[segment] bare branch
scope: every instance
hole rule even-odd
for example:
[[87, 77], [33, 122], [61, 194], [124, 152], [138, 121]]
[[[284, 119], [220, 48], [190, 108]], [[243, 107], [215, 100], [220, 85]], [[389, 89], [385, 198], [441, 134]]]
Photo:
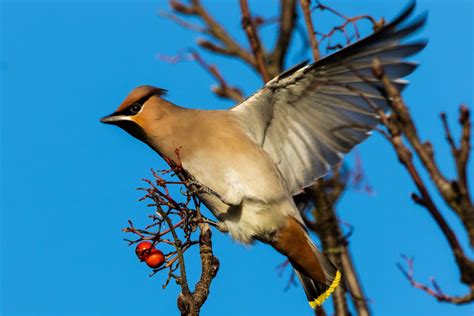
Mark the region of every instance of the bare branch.
[[325, 316], [327, 315], [323, 307], [321, 306], [316, 306], [315, 311], [315, 315], [318, 316]]
[[260, 74], [264, 82], [268, 82], [270, 79], [266, 68], [265, 55], [264, 51], [255, 26], [252, 19], [249, 9], [248, 5], [247, 0], [240, 0], [240, 3], [242, 15], [242, 26], [245, 31], [253, 52], [256, 62], [258, 71]]
[[181, 53], [175, 56], [170, 56], [158, 54], [157, 56], [159, 59], [169, 63], [176, 63], [184, 61], [194, 60], [207, 72], [217, 81], [218, 85], [211, 88], [214, 93], [219, 97], [229, 99], [238, 103], [244, 100], [242, 91], [239, 88], [229, 85], [215, 65], [208, 64], [198, 52], [194, 50], [190, 50], [186, 53]]
[[[395, 86], [391, 83], [390, 79], [385, 75], [377, 61], [374, 65], [374, 75], [381, 80], [384, 85], [385, 90], [389, 98], [391, 106], [400, 124], [398, 124], [402, 130], [407, 140], [414, 149], [416, 153], [421, 160], [423, 166], [429, 174], [439, 192], [449, 206], [456, 212], [463, 222], [467, 222], [470, 225], [474, 225], [474, 209], [471, 201], [466, 191], [460, 194], [459, 189], [459, 183], [465, 180], [453, 181], [448, 181], [441, 172], [435, 160], [432, 147], [429, 142], [422, 143], [420, 139], [415, 125], [410, 116], [408, 109]], [[469, 230], [471, 245], [474, 246], [474, 230]], [[461, 165], [459, 172], [464, 173], [465, 165]], [[469, 123], [465, 123], [467, 127], [462, 129], [469, 131]], [[466, 108], [465, 113], [469, 113]], [[470, 121], [466, 118], [465, 122]], [[468, 114], [464, 115], [468, 118]], [[465, 148], [470, 147], [465, 145]]]
[[198, 39], [197, 42], [198, 45], [202, 48], [211, 52], [223, 55], [232, 55], [232, 53], [224, 47], [217, 45], [210, 41], [203, 39]]
[[333, 299], [336, 315], [348, 315], [349, 313], [347, 300], [345, 296], [347, 290], [350, 294], [359, 315], [370, 315], [369, 308], [358, 277], [354, 268], [348, 247], [349, 243], [347, 238], [342, 232], [339, 220], [335, 211], [335, 205], [347, 187], [348, 179], [351, 175], [336, 169], [330, 177], [319, 180], [310, 190], [314, 200], [315, 208], [312, 212], [315, 220], [311, 221], [306, 214], [303, 213], [305, 222], [309, 228], [317, 233], [322, 243], [325, 254], [341, 269], [344, 282], [336, 291]]
[[[153, 180], [143, 180], [151, 187], [138, 189], [147, 193], [139, 200], [150, 200], [154, 202], [148, 205], [156, 210], [150, 217], [153, 222], [144, 229], [137, 229], [130, 220], [129, 226], [122, 231], [138, 235], [138, 240], [127, 240], [130, 245], [147, 240], [153, 242], [151, 247], [143, 251], [137, 251], [137, 255], [154, 269], [150, 276], [167, 269], [168, 275], [162, 288], [166, 288], [171, 279], [175, 279], [181, 288], [181, 292], [178, 298], [178, 307], [182, 315], [199, 315], [199, 310], [208, 297], [211, 283], [219, 268], [219, 260], [213, 255], [211, 237], [211, 233], [208, 222], [213, 222], [203, 217], [200, 211], [200, 203], [196, 196], [199, 192], [199, 185], [193, 180], [187, 177], [187, 172], [181, 166], [179, 155], [179, 148], [176, 152], [178, 163], [165, 158], [172, 169], [157, 171], [152, 170]], [[184, 253], [193, 246], [199, 244], [202, 270], [193, 293], [190, 289], [187, 276]], [[186, 202], [179, 202], [170, 196], [169, 185], [185, 187], [186, 191], [181, 191]], [[153, 251], [161, 253], [165, 259], [161, 266], [150, 265], [148, 261]], [[173, 250], [165, 254], [153, 247], [162, 244], [172, 246]], [[162, 176], [167, 174], [172, 174], [183, 179], [178, 181], [168, 180]], [[198, 228], [200, 232], [199, 241], [192, 240], [193, 234]], [[173, 237], [170, 240], [163, 237], [169, 234]], [[194, 204], [194, 210], [189, 207]], [[162, 229], [166, 225], [167, 229]]]
[[320, 58], [319, 45], [317, 40], [316, 39], [316, 35], [312, 21], [311, 17], [310, 4], [310, 0], [300, 0], [301, 5], [308, 33], [308, 37], [311, 45], [312, 50], [313, 58], [314, 61], [318, 61]]
[[200, 0], [192, 0], [188, 6], [177, 0], [171, 0], [170, 5], [173, 10], [178, 13], [181, 14], [194, 16], [200, 18], [205, 26], [203, 32], [213, 37], [217, 41], [221, 43], [221, 46], [227, 55], [238, 57], [245, 62], [254, 67], [257, 65], [252, 55], [239, 45], [227, 32], [207, 11], [201, 4]]
[[190, 23], [183, 19], [175, 15], [165, 11], [163, 11], [158, 14], [161, 16], [167, 18], [179, 25], [187, 29], [197, 32], [201, 33], [205, 32], [205, 29], [197, 25], [193, 24]]
[[278, 70], [277, 70], [275, 75], [281, 72], [284, 68], [284, 63], [287, 52], [295, 26], [296, 18], [297, 18], [296, 11], [296, 0], [280, 0], [280, 26], [278, 34], [278, 38], [275, 45], [273, 52], [270, 57], [271, 61], [278, 66]]
[[472, 287], [469, 293], [463, 296], [450, 296], [445, 294], [441, 289], [434, 278], [431, 278], [432, 287], [419, 282], [414, 278], [414, 259], [403, 255], [402, 256], [408, 268], [409, 269], [405, 269], [401, 263], [397, 263], [397, 267], [413, 287], [421, 290], [425, 292], [429, 295], [437, 299], [438, 301], [460, 305], [470, 303], [474, 301], [474, 287]]
[[[431, 180], [452, 210], [456, 212], [460, 217], [464, 226], [471, 235], [474, 228], [472, 205], [467, 195], [462, 195], [458, 189], [454, 189], [460, 185], [452, 185], [461, 181], [448, 182], [441, 174], [435, 162], [432, 146], [429, 142], [421, 143], [407, 107], [398, 91], [381, 67], [380, 63], [376, 58], [372, 67], [374, 76], [382, 82], [384, 87], [384, 92], [393, 112], [389, 119], [381, 120], [390, 133], [388, 139], [394, 148], [401, 163], [405, 167], [416, 186], [419, 194], [412, 194], [413, 201], [428, 210], [449, 243], [461, 275], [461, 281], [472, 289], [474, 285], [474, 262], [467, 257], [454, 232], [435, 204], [418, 170], [413, 162], [413, 152], [404, 144], [402, 136], [408, 141], [421, 161], [423, 166], [429, 174]], [[450, 146], [457, 151], [446, 121], [445, 128]], [[460, 124], [468, 124], [464, 118]]]
[[[361, 15], [353, 17], [349, 17], [345, 15], [331, 7], [324, 5], [319, 1], [317, 0], [317, 5], [313, 9], [318, 9], [322, 11], [328, 11], [344, 20], [343, 23], [332, 28], [328, 33], [324, 33], [316, 32], [316, 34], [320, 36], [319, 44], [323, 41], [327, 39], [329, 41], [326, 47], [326, 51], [340, 49], [356, 40], [360, 39], [361, 35], [357, 23], [362, 20], [367, 20], [371, 22], [374, 32], [381, 28], [385, 22], [383, 18], [378, 21], [373, 17], [369, 15]], [[338, 32], [342, 33], [346, 40], [345, 44], [337, 44], [335, 45], [331, 44], [331, 38]], [[351, 24], [354, 31], [354, 35], [350, 35], [348, 28]]]
[[197, 51], [192, 51], [191, 54], [196, 61], [209, 73], [216, 79], [219, 85], [212, 88], [213, 92], [217, 95], [221, 97], [230, 99], [239, 102], [243, 101], [243, 94], [241, 90], [235, 87], [229, 86], [220, 73], [216, 66], [207, 64]]

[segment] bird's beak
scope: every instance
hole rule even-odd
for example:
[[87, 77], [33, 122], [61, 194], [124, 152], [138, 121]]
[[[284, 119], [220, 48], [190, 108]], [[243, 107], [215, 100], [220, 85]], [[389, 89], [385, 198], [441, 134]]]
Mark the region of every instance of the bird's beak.
[[111, 124], [115, 125], [119, 122], [127, 120], [131, 120], [130, 119], [128, 116], [122, 115], [111, 114], [102, 118], [100, 121], [103, 123], [107, 124]]

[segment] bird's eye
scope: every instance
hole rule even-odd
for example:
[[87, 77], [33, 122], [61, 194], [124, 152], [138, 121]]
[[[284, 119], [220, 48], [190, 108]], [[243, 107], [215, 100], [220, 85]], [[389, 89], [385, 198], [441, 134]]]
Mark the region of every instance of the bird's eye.
[[137, 114], [140, 110], [142, 106], [142, 105], [138, 103], [134, 103], [130, 108], [130, 111], [132, 115]]

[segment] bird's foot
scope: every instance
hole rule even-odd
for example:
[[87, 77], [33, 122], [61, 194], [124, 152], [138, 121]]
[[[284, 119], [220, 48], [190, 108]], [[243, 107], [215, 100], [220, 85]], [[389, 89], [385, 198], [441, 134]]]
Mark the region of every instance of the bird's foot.
[[223, 197], [219, 194], [213, 190], [199, 182], [192, 176], [191, 175], [187, 181], [186, 180], [186, 185], [189, 189], [192, 194], [196, 194], [205, 193], [216, 196], [218, 198], [222, 201], [224, 201]]
[[204, 217], [203, 217], [199, 220], [203, 223], [204, 223], [208, 224], [214, 227], [221, 232], [225, 233], [229, 232], [228, 231], [227, 225], [223, 222], [218, 221], [214, 221]]
[[215, 226], [214, 227], [218, 230], [223, 233], [228, 233], [229, 231], [227, 225], [223, 222], [217, 222]]

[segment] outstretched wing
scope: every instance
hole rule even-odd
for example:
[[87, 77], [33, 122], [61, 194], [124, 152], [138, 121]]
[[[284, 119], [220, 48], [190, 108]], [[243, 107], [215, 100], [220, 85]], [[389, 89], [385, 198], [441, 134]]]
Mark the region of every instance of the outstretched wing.
[[374, 58], [378, 58], [385, 72], [399, 89], [403, 89], [408, 82], [400, 80], [415, 70], [417, 64], [403, 60], [426, 47], [426, 42], [422, 41], [401, 45], [401, 40], [421, 28], [426, 20], [426, 13], [409, 23], [405, 23], [415, 8], [415, 2], [396, 19], [371, 35], [327, 57], [309, 65], [301, 64], [283, 73], [269, 82], [264, 87], [242, 103], [231, 109], [241, 116], [247, 130], [271, 157], [285, 178], [291, 193], [298, 194], [304, 188], [312, 184], [318, 178], [324, 175], [353, 147], [365, 139], [378, 122], [374, 106], [387, 110], [388, 104], [378, 88], [382, 84], [373, 76], [371, 67]]

